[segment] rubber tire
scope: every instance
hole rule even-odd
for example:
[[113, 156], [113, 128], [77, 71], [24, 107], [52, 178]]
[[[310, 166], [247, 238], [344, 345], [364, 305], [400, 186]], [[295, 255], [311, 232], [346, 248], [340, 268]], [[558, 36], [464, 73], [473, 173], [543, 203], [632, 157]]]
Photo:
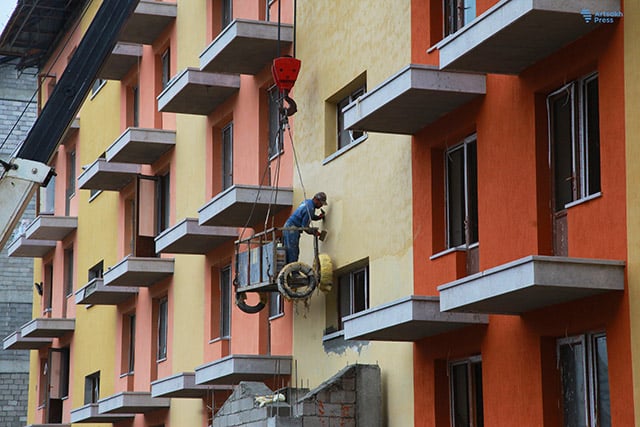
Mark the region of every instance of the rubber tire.
[[[293, 262], [284, 266], [278, 275], [277, 282], [278, 289], [282, 295], [289, 299], [304, 299], [309, 297], [316, 288], [318, 280], [314, 271], [309, 265], [301, 262]], [[300, 293], [289, 286], [288, 281], [288, 277], [295, 272], [300, 272], [309, 278], [308, 283], [305, 288], [304, 292]]]
[[243, 292], [235, 292], [235, 302], [237, 307], [242, 311], [246, 313], [254, 314], [259, 312], [266, 307], [267, 297], [266, 293], [260, 293], [260, 300], [256, 305], [252, 306], [246, 303], [246, 294]]

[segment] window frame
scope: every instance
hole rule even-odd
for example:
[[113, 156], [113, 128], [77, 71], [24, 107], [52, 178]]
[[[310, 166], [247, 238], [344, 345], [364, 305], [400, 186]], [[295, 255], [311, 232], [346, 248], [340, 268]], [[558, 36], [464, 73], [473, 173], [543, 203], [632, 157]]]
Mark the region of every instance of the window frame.
[[171, 188], [171, 181], [170, 170], [165, 173], [157, 176], [156, 185], [156, 206], [155, 210], [156, 218], [156, 235], [158, 235], [170, 226], [170, 214]]
[[[443, 24], [444, 38], [456, 32], [474, 20], [477, 16], [477, 4], [476, 0], [443, 0]], [[473, 3], [473, 17], [467, 16], [466, 12], [460, 13], [460, 10], [468, 10], [467, 3]], [[454, 9], [458, 9], [456, 13], [453, 13]]]
[[74, 249], [72, 245], [64, 249], [64, 290], [66, 299], [73, 296], [74, 290]]
[[168, 330], [169, 318], [168, 297], [166, 296], [157, 299], [158, 314], [157, 321], [156, 361], [159, 362], [166, 360], [168, 355]]
[[76, 168], [77, 162], [76, 151], [75, 147], [67, 151], [66, 160], [66, 170], [67, 174], [65, 194], [65, 215], [70, 215], [70, 209], [71, 199], [75, 196], [76, 192], [75, 188], [76, 182]]
[[221, 162], [222, 184], [222, 191], [223, 191], [233, 186], [233, 123], [232, 121], [221, 128]]
[[160, 68], [161, 86], [162, 90], [166, 89], [171, 78], [171, 70], [170, 72], [171, 65], [170, 60], [171, 62], [171, 56], [170, 49], [171, 48], [167, 47], [160, 56]]
[[[338, 302], [337, 306], [338, 314], [338, 330], [344, 330], [344, 325], [343, 318], [350, 315], [369, 309], [370, 280], [369, 269], [369, 264], [368, 264], [351, 269], [339, 275], [337, 279], [338, 287], [337, 294]], [[363, 287], [363, 301], [360, 302], [365, 306], [361, 309], [356, 308], [357, 303], [355, 276], [360, 273], [363, 273], [364, 280]], [[344, 279], [348, 279], [348, 295], [346, 296], [343, 284]], [[348, 308], [343, 305], [343, 299], [348, 298]]]
[[229, 25], [233, 22], [233, 0], [221, 0], [221, 11], [220, 9], [221, 16], [221, 29], [223, 30]]
[[[484, 425], [484, 421], [482, 379], [482, 359], [480, 355], [477, 355], [466, 358], [449, 361], [447, 365], [447, 374], [449, 378], [449, 397], [450, 417], [451, 425], [456, 426], [460, 425], [456, 417], [456, 406], [455, 401], [457, 396], [455, 391], [456, 387], [453, 368], [460, 366], [466, 366], [466, 394], [467, 412], [470, 418], [468, 426], [473, 427]], [[480, 370], [480, 384], [478, 385], [474, 370], [478, 366]], [[479, 422], [478, 415], [483, 419]]]
[[231, 265], [228, 265], [220, 269], [219, 277], [220, 301], [220, 309], [219, 334], [219, 338], [224, 339], [229, 339], [231, 336], [231, 323], [232, 319], [231, 312], [232, 314], [231, 300], [232, 272]]
[[[356, 131], [344, 129], [344, 108], [353, 102], [359, 97], [367, 93], [366, 87], [366, 83], [358, 86], [336, 102], [336, 152], [339, 152], [344, 150], [351, 146], [355, 145], [366, 139], [368, 135], [366, 131]], [[341, 136], [348, 133], [348, 137], [344, 138], [346, 143], [343, 144]]]
[[85, 376], [84, 399], [84, 405], [98, 403], [100, 396], [100, 370], [93, 373]]

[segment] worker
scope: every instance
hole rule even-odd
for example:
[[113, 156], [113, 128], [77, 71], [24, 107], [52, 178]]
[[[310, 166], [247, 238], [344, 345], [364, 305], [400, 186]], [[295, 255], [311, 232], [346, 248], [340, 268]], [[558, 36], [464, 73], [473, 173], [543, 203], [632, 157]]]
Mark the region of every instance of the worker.
[[[317, 192], [313, 198], [304, 200], [288, 219], [285, 224], [283, 234], [283, 238], [286, 251], [286, 263], [297, 262], [299, 255], [299, 242], [301, 230], [287, 230], [288, 227], [309, 227], [311, 220], [317, 221], [324, 218], [324, 212], [321, 208], [327, 204], [325, 192]], [[316, 209], [321, 209], [320, 215], [315, 214]]]

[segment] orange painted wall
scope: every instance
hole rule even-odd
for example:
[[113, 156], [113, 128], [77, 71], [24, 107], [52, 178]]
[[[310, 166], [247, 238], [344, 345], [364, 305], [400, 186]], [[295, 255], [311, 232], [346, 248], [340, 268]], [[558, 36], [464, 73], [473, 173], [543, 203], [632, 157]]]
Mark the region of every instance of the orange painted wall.
[[[526, 70], [519, 76], [488, 75], [486, 96], [451, 113], [415, 135], [412, 144], [414, 217], [414, 292], [421, 295], [438, 295], [437, 287], [466, 275], [464, 252], [439, 253], [444, 250], [444, 184], [443, 151], [477, 131], [478, 165], [478, 198], [480, 271], [532, 254], [551, 254], [550, 177], [547, 160], [546, 94], [592, 71], [599, 72], [602, 196], [568, 209], [569, 257], [626, 260], [626, 229], [623, 64], [622, 21], [612, 25], [605, 25]], [[612, 419], [613, 425], [633, 425], [631, 365], [628, 295], [625, 291], [554, 306], [519, 316], [492, 315], [488, 326], [468, 328], [417, 342], [415, 346], [414, 377], [416, 391], [415, 418], [417, 426], [449, 426], [448, 383], [441, 373], [446, 371], [446, 361], [481, 354], [483, 374], [484, 424], [492, 426], [556, 426], [561, 424], [561, 414], [558, 409], [559, 381], [555, 364], [556, 338], [597, 330], [607, 330]], [[429, 11], [414, 16], [414, 45], [412, 57], [422, 63], [431, 63], [436, 56], [422, 55], [434, 42], [420, 19], [428, 19]], [[478, 7], [478, 13], [490, 6], [483, 1]]]

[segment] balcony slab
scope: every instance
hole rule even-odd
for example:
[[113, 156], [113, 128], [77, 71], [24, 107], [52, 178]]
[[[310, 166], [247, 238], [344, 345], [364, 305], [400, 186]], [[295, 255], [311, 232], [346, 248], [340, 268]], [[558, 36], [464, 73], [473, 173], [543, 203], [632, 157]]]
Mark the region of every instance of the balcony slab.
[[107, 305], [117, 305], [127, 300], [138, 293], [138, 287], [116, 286], [105, 286], [103, 278], [97, 278], [91, 280], [83, 287], [75, 292], [75, 300], [76, 304]]
[[8, 245], [8, 257], [41, 258], [56, 248], [56, 241], [52, 240], [36, 240], [28, 239], [24, 236], [20, 236]]
[[72, 232], [77, 229], [78, 223], [78, 217], [48, 215], [38, 215], [27, 228], [25, 231], [25, 237], [30, 240], [47, 240], [58, 241], [62, 240]]
[[157, 98], [159, 111], [198, 115], [208, 115], [229, 98], [240, 90], [240, 79], [239, 75], [205, 72], [195, 68], [187, 68], [175, 76]]
[[70, 411], [70, 417], [71, 423], [116, 423], [125, 420], [130, 420], [134, 418], [136, 414], [99, 414], [99, 403], [91, 403]]
[[478, 74], [441, 71], [430, 66], [410, 64], [372, 90], [364, 94], [344, 109], [344, 126], [349, 129], [398, 134], [414, 134], [443, 116], [486, 93], [486, 76]]
[[156, 252], [161, 253], [200, 254], [206, 254], [227, 241], [238, 239], [238, 229], [234, 227], [202, 226], [198, 224], [198, 218], [185, 218], [185, 219], [161, 233], [160, 235], [155, 238]]
[[176, 132], [168, 130], [135, 128], [132, 127], [125, 130], [107, 149], [105, 153], [106, 162], [141, 164], [153, 164], [163, 155], [174, 147], [176, 142]]
[[15, 332], [3, 339], [3, 350], [33, 350], [52, 345], [52, 339], [48, 338], [26, 338], [22, 336], [20, 331], [15, 331]]
[[[278, 46], [278, 26], [277, 22], [236, 19], [225, 28], [200, 55], [200, 69], [209, 72], [220, 72], [238, 74], [256, 74], [266, 66], [271, 64], [277, 54]], [[293, 39], [293, 27], [289, 24], [282, 24], [280, 30], [280, 48], [283, 53], [290, 47]]]
[[445, 311], [461, 311], [491, 314], [518, 314], [607, 292], [624, 290], [624, 275], [625, 263], [621, 261], [585, 259], [547, 256], [529, 256], [438, 287], [440, 294], [440, 310]]
[[439, 50], [440, 65], [442, 69], [485, 73], [518, 74], [530, 66], [597, 28], [599, 25], [594, 18], [588, 22], [580, 11], [587, 10], [592, 12], [612, 12], [621, 10], [621, 0], [501, 0], [496, 4], [463, 28], [442, 40], [436, 46]]
[[162, 409], [168, 409], [170, 406], [170, 399], [166, 398], [152, 398], [150, 392], [120, 392], [98, 401], [99, 409], [99, 414], [140, 414]]
[[211, 391], [220, 390], [230, 390], [231, 386], [200, 385], [195, 383], [195, 372], [182, 372], [171, 376], [157, 380], [151, 383], [151, 397], [181, 398], [201, 398]]
[[78, 187], [81, 189], [110, 191], [119, 191], [132, 182], [141, 170], [141, 166], [137, 164], [113, 163], [108, 162], [104, 159], [100, 158], [88, 166], [78, 178]]
[[105, 80], [122, 80], [131, 69], [139, 63], [142, 57], [142, 53], [143, 49], [141, 44], [118, 42], [112, 52], [107, 58], [103, 66], [98, 73], [98, 77]]
[[63, 318], [36, 318], [26, 323], [21, 327], [20, 332], [21, 336], [25, 338], [58, 338], [74, 331], [75, 329], [75, 319]]
[[488, 316], [480, 314], [466, 313], [444, 313], [440, 311], [439, 297], [432, 297], [411, 295], [407, 297], [360, 312], [344, 318], [344, 339], [349, 340], [397, 341], [415, 342], [427, 337], [436, 335], [472, 325], [488, 324]]
[[287, 376], [291, 374], [292, 356], [257, 355], [231, 355], [201, 366], [197, 367], [195, 371], [195, 384], [235, 385], [242, 381], [262, 381], [279, 376]]
[[120, 286], [129, 287], [149, 287], [156, 283], [173, 275], [174, 269], [174, 259], [159, 258], [133, 257], [128, 256], [104, 272], [103, 278], [105, 287], [116, 287]]
[[132, 14], [125, 24], [119, 36], [120, 41], [125, 42], [143, 44], [152, 44], [170, 23], [174, 21], [177, 15], [177, 7], [176, 3], [160, 1], [144, 0], [140, 0], [137, 6]]
[[284, 209], [291, 209], [293, 202], [293, 190], [288, 188], [262, 187], [236, 184], [214, 197], [198, 211], [200, 225], [238, 227], [251, 226], [263, 221], [270, 207], [270, 214], [273, 215]]

